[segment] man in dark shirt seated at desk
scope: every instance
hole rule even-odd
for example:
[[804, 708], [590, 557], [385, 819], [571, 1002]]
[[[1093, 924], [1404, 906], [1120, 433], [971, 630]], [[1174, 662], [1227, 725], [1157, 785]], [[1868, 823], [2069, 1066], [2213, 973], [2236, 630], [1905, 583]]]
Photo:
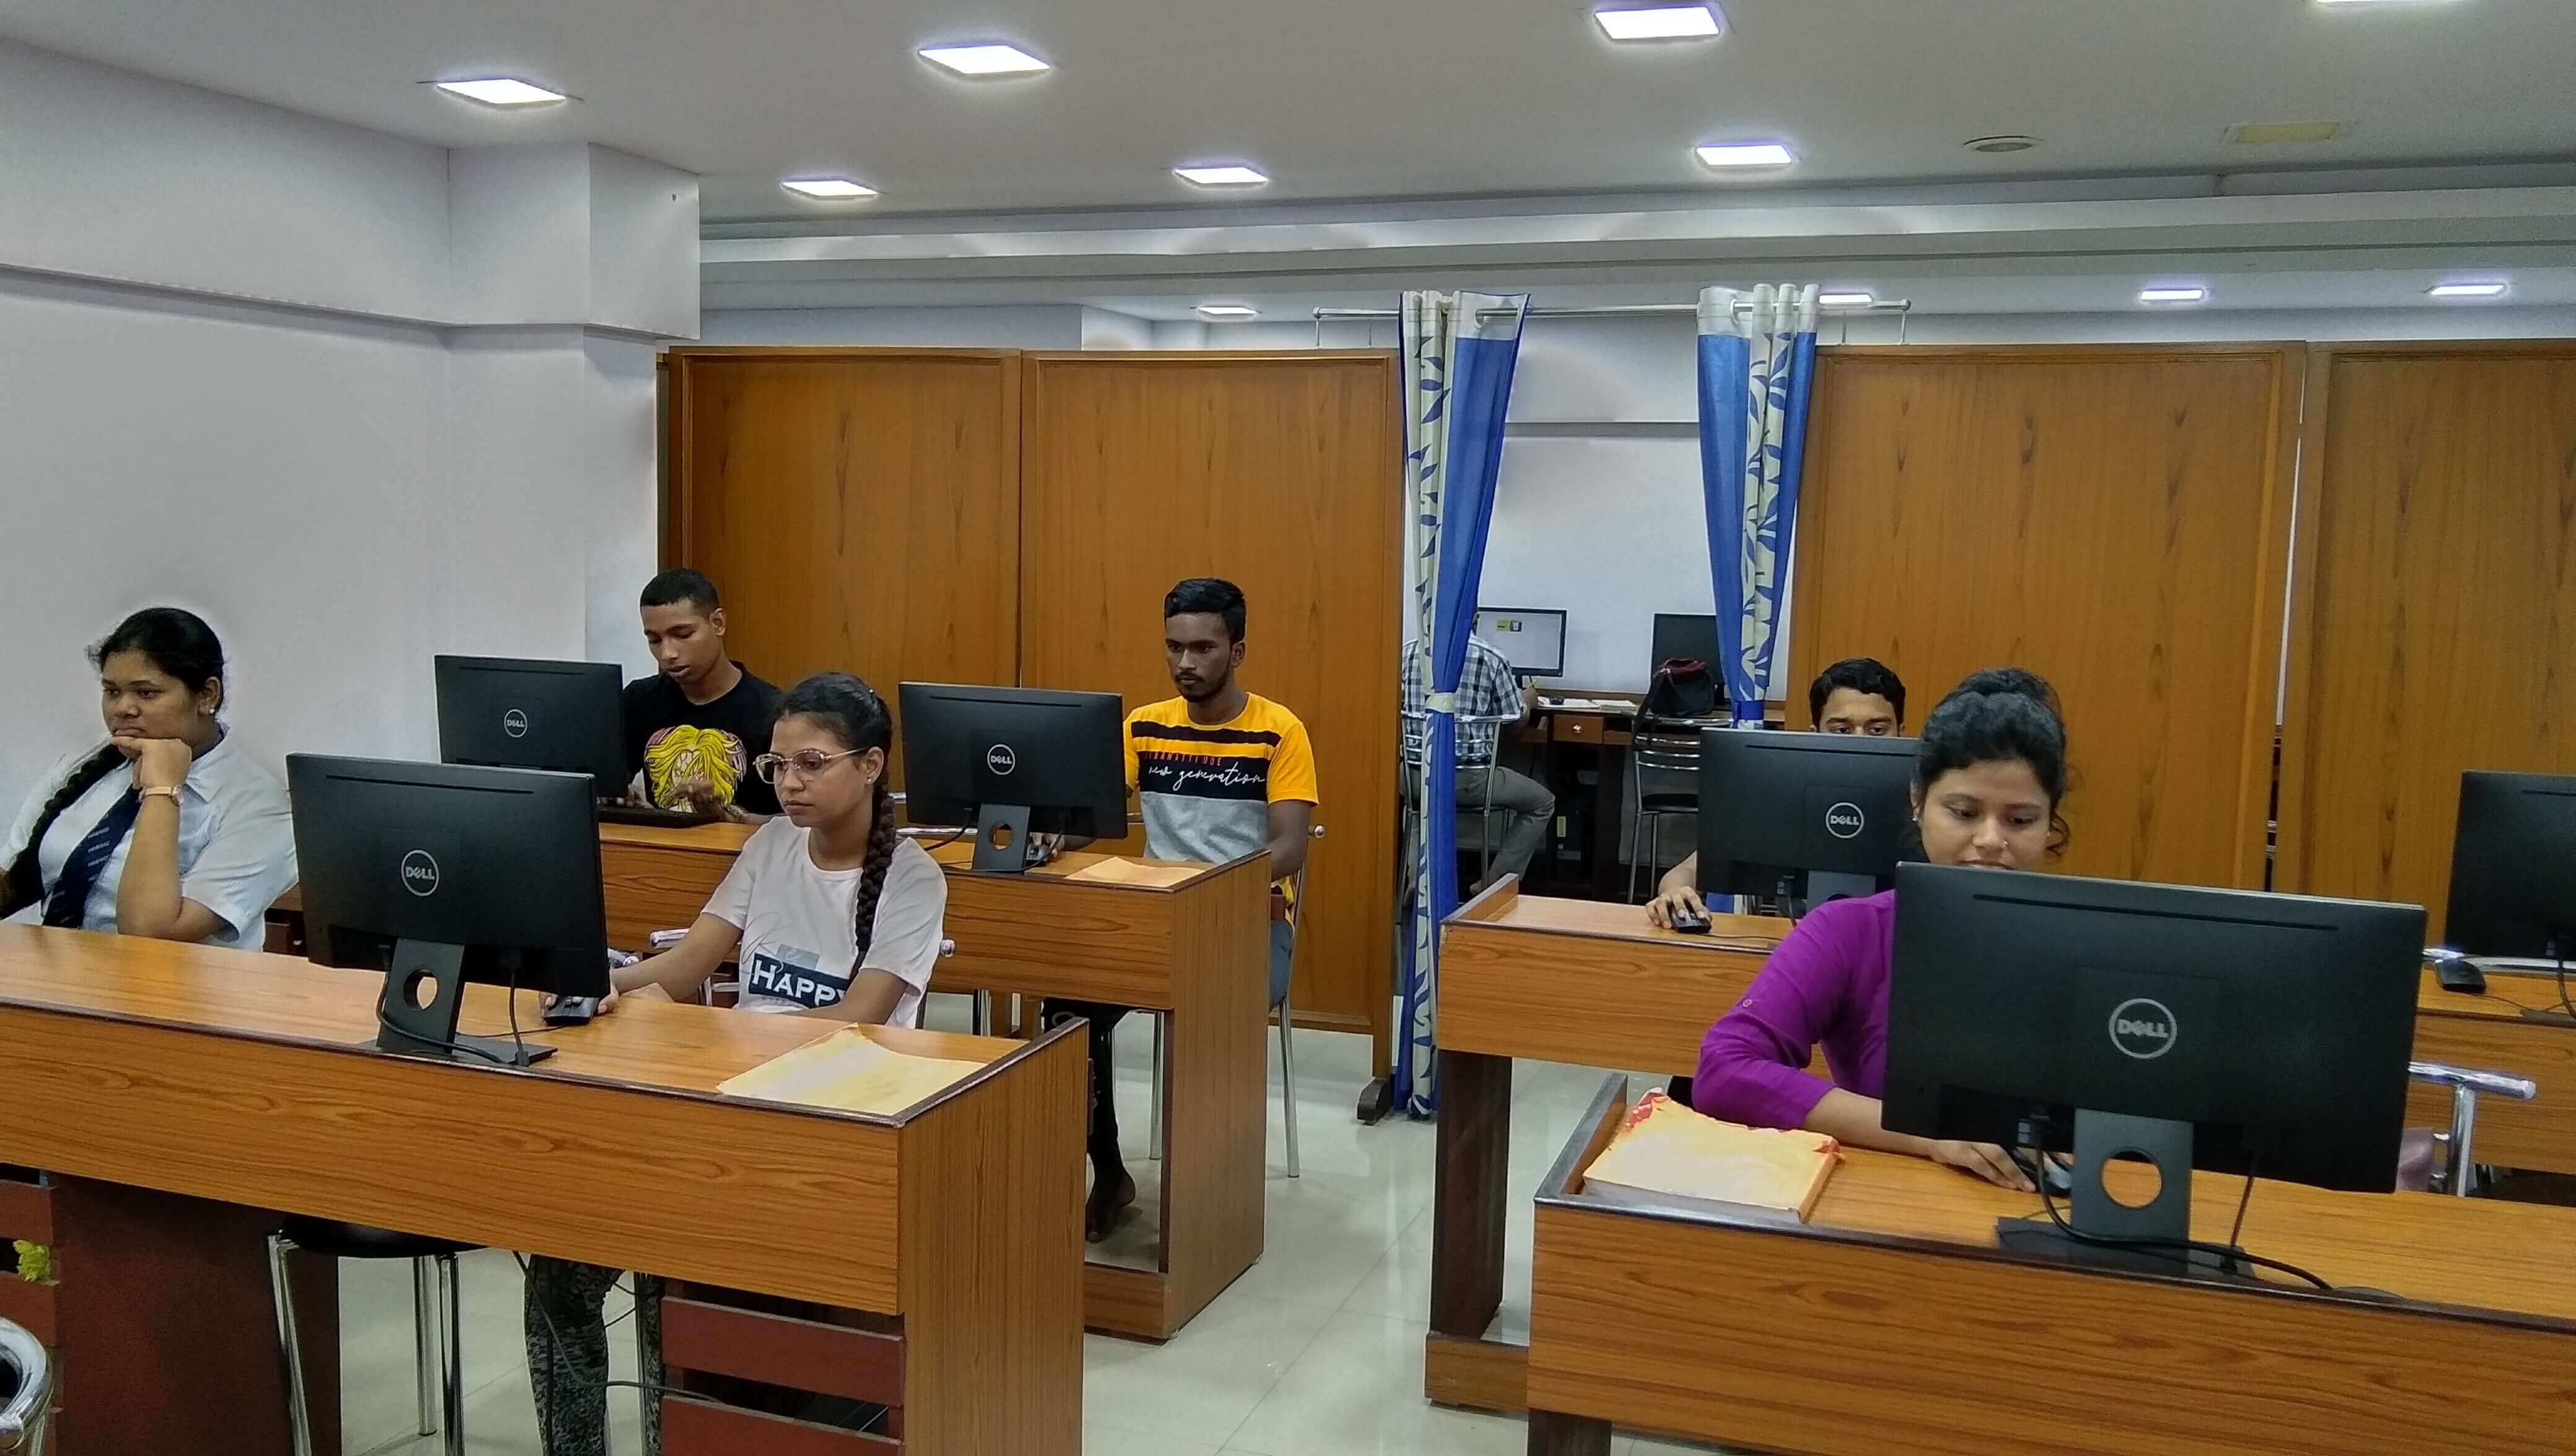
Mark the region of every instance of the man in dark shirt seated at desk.
[[640, 605], [643, 630], [660, 669], [656, 676], [627, 684], [623, 694], [623, 718], [628, 771], [643, 774], [646, 801], [661, 808], [686, 809], [738, 819], [779, 814], [775, 791], [750, 770], [751, 759], [767, 750], [770, 726], [781, 692], [726, 655], [726, 618], [714, 582], [697, 571], [681, 568], [658, 573], [644, 588]]
[[[1859, 657], [1839, 661], [1825, 668], [1812, 683], [1808, 693], [1812, 724], [1817, 732], [1840, 735], [1897, 736], [1903, 731], [1906, 691], [1903, 683], [1894, 672], [1873, 658]], [[1650, 925], [1667, 928], [1677, 910], [1706, 915], [1706, 907], [1699, 893], [1697, 855], [1695, 851], [1662, 877], [1656, 898], [1646, 906]]]
[[[1555, 798], [1546, 785], [1497, 763], [1501, 728], [1528, 717], [1536, 691], [1519, 687], [1508, 659], [1494, 647], [1471, 634], [1456, 693], [1455, 762], [1455, 806], [1462, 815], [1491, 811], [1504, 819], [1491, 862], [1491, 876], [1525, 876], [1542, 843], [1555, 812]], [[1404, 742], [1409, 779], [1418, 796], [1427, 696], [1423, 657], [1409, 649], [1404, 652], [1401, 682], [1405, 723]]]

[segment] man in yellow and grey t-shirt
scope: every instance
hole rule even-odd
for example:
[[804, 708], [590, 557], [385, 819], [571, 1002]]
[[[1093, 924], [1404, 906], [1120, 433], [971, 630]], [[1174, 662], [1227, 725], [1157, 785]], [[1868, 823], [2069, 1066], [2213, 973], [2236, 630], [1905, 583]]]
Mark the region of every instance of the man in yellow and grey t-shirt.
[[[1126, 775], [1141, 804], [1149, 858], [1223, 863], [1266, 848], [1275, 880], [1285, 885], [1304, 864], [1317, 800], [1313, 754], [1304, 726], [1288, 708], [1244, 690], [1235, 677], [1244, 657], [1245, 597], [1235, 584], [1212, 577], [1181, 581], [1164, 602], [1167, 667], [1181, 696], [1137, 708], [1126, 719]], [[1086, 1015], [1091, 1021], [1092, 1112], [1089, 1145], [1095, 1178], [1086, 1209], [1086, 1235], [1095, 1242], [1105, 1237], [1136, 1194], [1120, 1154], [1109, 1073], [1110, 1029], [1127, 1008], [1056, 1000], [1046, 1006], [1048, 1017]], [[1273, 922], [1268, 1003], [1275, 1006], [1285, 992], [1294, 949], [1289, 926]]]

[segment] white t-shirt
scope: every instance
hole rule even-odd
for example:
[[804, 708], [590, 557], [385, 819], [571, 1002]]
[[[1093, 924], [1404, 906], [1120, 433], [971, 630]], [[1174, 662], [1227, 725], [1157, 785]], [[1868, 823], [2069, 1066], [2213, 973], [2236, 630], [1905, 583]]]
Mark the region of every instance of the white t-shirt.
[[[283, 783], [228, 735], [192, 763], [180, 791], [177, 860], [182, 898], [203, 905], [224, 923], [205, 943], [225, 947], [261, 947], [266, 910], [297, 878], [289, 799]], [[38, 870], [49, 893], [74, 850], [133, 784], [132, 766], [120, 763], [57, 816], [39, 848]], [[32, 832], [42, 807], [93, 749], [66, 754], [34, 787], [0, 846], [0, 868], [13, 861]], [[132, 840], [131, 832], [116, 847], [85, 900], [83, 929], [112, 933], [117, 930], [117, 897]], [[12, 923], [42, 923], [42, 901], [10, 917]]]
[[837, 1004], [846, 993], [856, 965], [894, 975], [907, 986], [887, 1024], [917, 1026], [920, 1001], [938, 959], [946, 897], [945, 874], [929, 854], [909, 840], [898, 841], [880, 893], [872, 937], [863, 961], [854, 942], [855, 899], [864, 871], [819, 869], [809, 856], [808, 831], [776, 817], [754, 832], [704, 909], [740, 932], [737, 960], [742, 972], [741, 1007], [760, 1012], [793, 1012]]

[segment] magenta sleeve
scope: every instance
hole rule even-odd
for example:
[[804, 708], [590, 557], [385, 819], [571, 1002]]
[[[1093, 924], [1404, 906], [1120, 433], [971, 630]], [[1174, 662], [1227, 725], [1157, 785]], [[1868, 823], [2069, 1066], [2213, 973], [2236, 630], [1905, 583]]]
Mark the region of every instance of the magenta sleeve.
[[1710, 1027], [1703, 1041], [1691, 1094], [1696, 1109], [1709, 1116], [1757, 1127], [1799, 1128], [1833, 1083], [1806, 1070], [1817, 1042], [1838, 1019], [1853, 977], [1851, 946], [1840, 916], [1802, 921], [1781, 943], [1756, 977], [1744, 998]]

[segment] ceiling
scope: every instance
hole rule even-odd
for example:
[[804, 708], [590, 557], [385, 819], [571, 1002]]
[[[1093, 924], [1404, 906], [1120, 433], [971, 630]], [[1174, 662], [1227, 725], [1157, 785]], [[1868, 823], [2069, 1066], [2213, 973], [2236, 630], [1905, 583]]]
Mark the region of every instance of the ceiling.
[[[1573, 0], [731, 0], [0, 0], [0, 36], [446, 146], [580, 138], [700, 172], [708, 220], [852, 216], [785, 197], [780, 175], [843, 172], [884, 192], [856, 214], [1217, 205], [1168, 175], [1177, 161], [1247, 159], [1275, 176], [1261, 201], [1666, 191], [1744, 192], [1787, 183], [2225, 172], [2439, 161], [2576, 157], [2576, 8], [2567, 0], [2440, 0], [2345, 10], [2283, 0], [1723, 0], [1733, 32], [1723, 40], [1622, 48], [1605, 42]], [[1057, 63], [1040, 79], [972, 83], [934, 72], [911, 53], [927, 42], [1011, 39]], [[517, 75], [575, 93], [573, 105], [514, 115], [471, 107], [418, 83], [491, 73]], [[1777, 137], [1803, 159], [1786, 175], [1720, 182], [1688, 157], [1693, 142]], [[2348, 122], [2337, 141], [2247, 148], [2224, 139], [2232, 123]], [[1974, 155], [1961, 142], [2000, 131], [2038, 135], [2043, 146], [2011, 157]]]

